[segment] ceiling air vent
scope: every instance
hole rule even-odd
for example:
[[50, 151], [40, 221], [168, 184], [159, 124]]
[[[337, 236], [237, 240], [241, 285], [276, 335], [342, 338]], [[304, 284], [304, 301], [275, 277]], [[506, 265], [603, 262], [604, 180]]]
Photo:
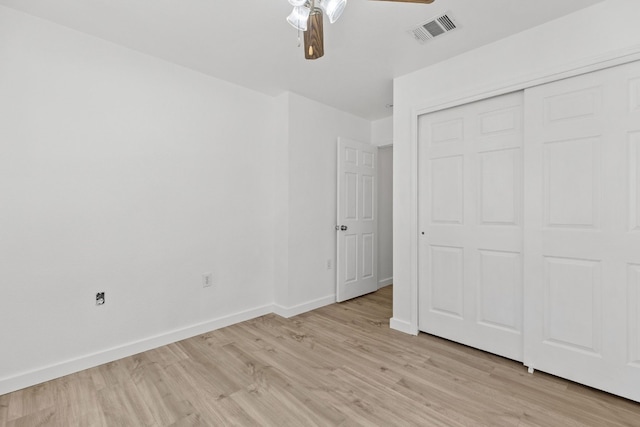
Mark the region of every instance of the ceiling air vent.
[[445, 14], [423, 23], [416, 27], [408, 31], [418, 42], [423, 43], [429, 40], [458, 28], [455, 20], [449, 12]]

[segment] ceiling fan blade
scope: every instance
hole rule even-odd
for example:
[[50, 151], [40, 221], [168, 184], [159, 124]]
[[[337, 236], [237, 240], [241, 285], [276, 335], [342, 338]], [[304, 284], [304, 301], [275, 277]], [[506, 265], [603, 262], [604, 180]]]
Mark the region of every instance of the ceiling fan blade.
[[417, 3], [430, 4], [434, 2], [436, 0], [374, 0], [377, 1], [383, 1], [400, 2], [413, 3]]
[[310, 13], [307, 25], [307, 29], [304, 33], [304, 40], [305, 58], [311, 60], [318, 59], [324, 55], [323, 26], [323, 15], [319, 8]]

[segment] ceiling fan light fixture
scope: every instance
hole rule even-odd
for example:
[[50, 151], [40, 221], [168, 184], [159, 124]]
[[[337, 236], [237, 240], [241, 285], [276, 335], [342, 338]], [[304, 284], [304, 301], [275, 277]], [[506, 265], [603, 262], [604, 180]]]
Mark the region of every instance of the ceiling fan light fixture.
[[347, 0], [320, 0], [320, 6], [324, 11], [332, 24], [338, 20], [342, 14], [347, 4]]
[[288, 0], [291, 5], [294, 6], [304, 6], [307, 1], [308, 0]]
[[310, 10], [303, 6], [296, 6], [291, 13], [286, 19], [293, 27], [301, 31], [307, 31], [307, 23], [309, 16]]

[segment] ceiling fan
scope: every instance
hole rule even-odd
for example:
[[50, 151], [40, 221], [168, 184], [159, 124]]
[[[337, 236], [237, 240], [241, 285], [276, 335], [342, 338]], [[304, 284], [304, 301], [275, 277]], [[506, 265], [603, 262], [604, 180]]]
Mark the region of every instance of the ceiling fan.
[[[316, 59], [324, 56], [323, 33], [323, 11], [329, 19], [330, 23], [334, 23], [341, 15], [346, 5], [347, 0], [288, 0], [290, 4], [295, 7], [286, 20], [295, 28], [304, 32], [304, 51], [306, 59]], [[376, 0], [379, 1], [384, 1], [431, 4], [436, 0]]]

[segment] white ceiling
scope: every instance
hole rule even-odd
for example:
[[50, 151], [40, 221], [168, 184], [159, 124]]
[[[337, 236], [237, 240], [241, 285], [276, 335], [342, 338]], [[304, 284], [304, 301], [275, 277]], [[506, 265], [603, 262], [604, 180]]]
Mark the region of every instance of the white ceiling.
[[[315, 61], [305, 61], [302, 48], [298, 47], [297, 32], [285, 20], [291, 8], [287, 0], [0, 0], [0, 4], [23, 11], [116, 43], [270, 95], [291, 91], [368, 119], [377, 119], [392, 114], [386, 105], [392, 102], [392, 79], [480, 46], [597, 3], [602, 0], [437, 0], [431, 5], [362, 0], [349, 0], [341, 19], [331, 25], [325, 17], [325, 56]], [[405, 31], [446, 11], [451, 12], [461, 28], [422, 45], [415, 41]]]

